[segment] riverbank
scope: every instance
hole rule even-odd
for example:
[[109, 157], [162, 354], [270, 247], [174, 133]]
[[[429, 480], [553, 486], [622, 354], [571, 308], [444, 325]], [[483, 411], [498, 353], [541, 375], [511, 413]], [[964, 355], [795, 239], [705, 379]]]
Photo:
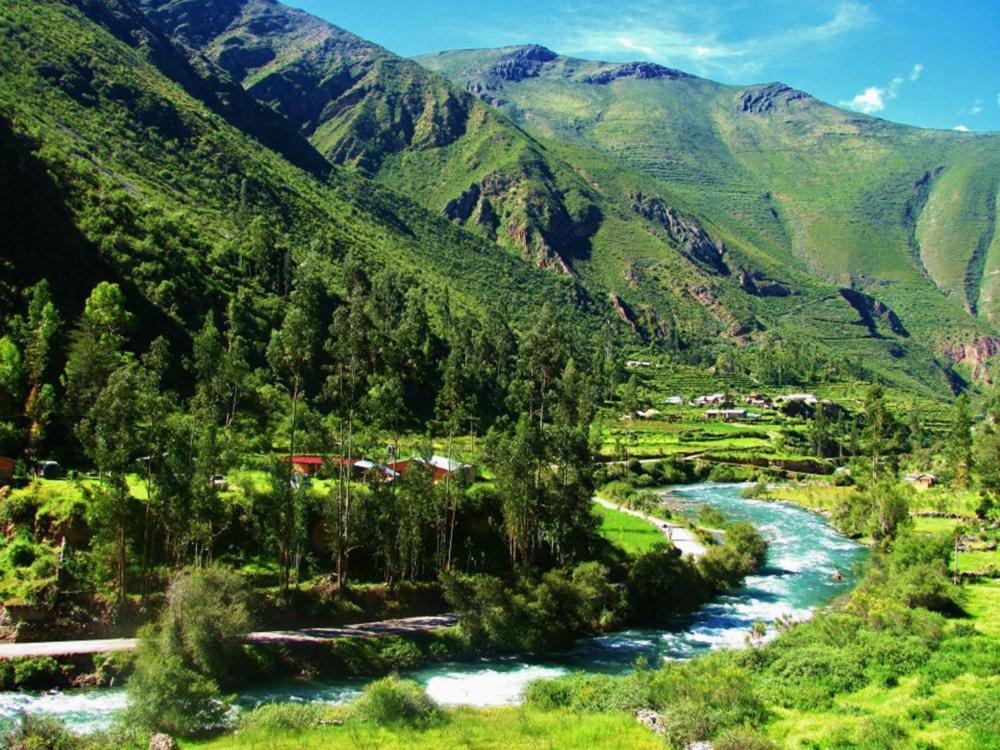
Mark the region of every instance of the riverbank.
[[[437, 722], [422, 726], [384, 725], [354, 718], [347, 707], [330, 709], [322, 727], [314, 717], [298, 727], [293, 720], [262, 722], [248, 718], [239, 732], [200, 742], [182, 742], [180, 747], [207, 750], [291, 749], [489, 747], [520, 748], [550, 747], [607, 749], [664, 747], [663, 740], [638, 721], [636, 704], [658, 704], [659, 710], [640, 709], [646, 723], [653, 717], [669, 741], [688, 740], [711, 734], [714, 748], [790, 749], [855, 747], [888, 750], [922, 747], [950, 750], [997, 747], [1000, 741], [998, 655], [1000, 628], [1000, 584], [978, 584], [963, 591], [968, 605], [962, 617], [943, 618], [921, 607], [907, 609], [908, 617], [878, 625], [861, 616], [854, 620], [856, 637], [866, 642], [828, 659], [819, 648], [833, 626], [852, 622], [833, 612], [821, 614], [816, 622], [790, 629], [767, 646], [670, 665], [626, 678], [586, 675], [535, 685], [525, 706], [500, 709], [449, 708]], [[936, 640], [921, 644], [914, 640], [928, 625], [942, 628]], [[890, 602], [886, 589], [880, 589], [880, 603]], [[792, 663], [809, 672], [789, 672]]]
[[[819, 517], [782, 504], [760, 503], [740, 499], [738, 485], [705, 485], [675, 489], [676, 500], [694, 516], [703, 503], [719, 508], [731, 521], [747, 521], [764, 530], [770, 541], [764, 568], [748, 577], [743, 585], [720, 595], [692, 613], [677, 618], [656, 629], [624, 630], [581, 640], [571, 651], [562, 654], [527, 658], [500, 656], [474, 659], [471, 652], [448, 654], [450, 645], [462, 646], [448, 630], [415, 646], [387, 639], [356, 639], [353, 648], [339, 652], [339, 665], [328, 659], [328, 649], [314, 645], [315, 653], [303, 651], [295, 659], [277, 661], [287, 647], [269, 646], [275, 651], [260, 661], [271, 681], [241, 693], [240, 705], [247, 709], [260, 702], [299, 700], [343, 703], [356, 695], [363, 682], [344, 678], [376, 667], [378, 675], [396, 669], [418, 681], [441, 704], [470, 703], [495, 706], [517, 702], [525, 685], [533, 679], [578, 673], [600, 672], [617, 674], [631, 672], [638, 661], [657, 666], [665, 659], [688, 659], [717, 648], [745, 646], [745, 638], [759, 620], [768, 624], [782, 617], [803, 618], [844, 590], [851, 582], [850, 571], [862, 550], [827, 527]], [[7, 716], [39, 706], [58, 715], [61, 711], [79, 727], [100, 728], [124, 703], [124, 694], [113, 691], [99, 691], [82, 701], [83, 694], [58, 696], [11, 694], [9, 703], [0, 703], [0, 714]], [[833, 584], [828, 573], [835, 565], [847, 572], [846, 582]], [[322, 672], [314, 668], [325, 663], [355, 672]], [[303, 672], [313, 680], [298, 679]]]

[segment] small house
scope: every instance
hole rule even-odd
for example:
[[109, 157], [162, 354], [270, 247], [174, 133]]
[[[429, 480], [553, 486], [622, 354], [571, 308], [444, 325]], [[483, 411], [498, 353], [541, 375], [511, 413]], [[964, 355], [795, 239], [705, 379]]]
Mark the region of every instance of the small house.
[[794, 402], [799, 402], [814, 406], [819, 400], [814, 394], [806, 393], [793, 393], [780, 396], [776, 400], [787, 403]]
[[656, 419], [663, 413], [656, 409], [650, 409], [643, 411], [641, 410], [636, 413], [638, 417], [649, 420], [650, 419]]
[[450, 475], [461, 481], [466, 481], [470, 483], [475, 480], [475, 468], [473, 465], [464, 463], [438, 455], [432, 455], [428, 464], [433, 468], [435, 483]]
[[726, 422], [740, 421], [747, 417], [747, 412], [743, 409], [711, 409], [704, 412], [707, 419], [720, 419]]
[[680, 406], [684, 404], [684, 398], [681, 396], [671, 396], [664, 399], [664, 404], [669, 405], [676, 406]]
[[724, 405], [730, 400], [725, 393], [717, 393], [713, 394], [699, 396], [694, 399], [693, 404], [696, 406], [719, 405]]
[[14, 459], [0, 455], [0, 481], [9, 481], [13, 479], [16, 463]]
[[459, 481], [463, 481], [471, 484], [475, 479], [476, 473], [474, 465], [464, 463], [438, 455], [432, 455], [429, 460], [419, 457], [389, 463], [388, 468], [395, 471], [400, 476], [405, 476], [413, 465], [420, 464], [432, 470], [432, 481], [436, 484], [446, 477], [450, 476]]
[[639, 360], [631, 359], [626, 361], [626, 367], [630, 368], [649, 367], [653, 364], [649, 361], [645, 360]]
[[353, 463], [354, 474], [366, 478], [379, 478], [385, 481], [391, 481], [402, 475], [396, 470], [390, 466], [375, 463], [366, 459], [361, 459]]
[[755, 392], [748, 395], [745, 399], [745, 403], [759, 408], [768, 409], [772, 409], [772, 402], [768, 397], [758, 392]]
[[282, 457], [282, 461], [292, 463], [292, 472], [300, 474], [304, 476], [314, 476], [322, 467], [325, 460], [323, 456], [315, 455], [294, 455]]
[[920, 489], [928, 489], [936, 485], [938, 480], [935, 474], [928, 473], [917, 473], [908, 475], [903, 480], [911, 484]]

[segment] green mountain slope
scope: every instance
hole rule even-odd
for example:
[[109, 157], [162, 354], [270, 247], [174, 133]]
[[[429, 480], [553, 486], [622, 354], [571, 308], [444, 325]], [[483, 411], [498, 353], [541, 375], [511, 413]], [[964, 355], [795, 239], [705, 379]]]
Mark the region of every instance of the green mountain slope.
[[[795, 254], [789, 229], [779, 217], [776, 199], [758, 200], [762, 190], [750, 168], [736, 163], [719, 143], [712, 159], [705, 158], [715, 127], [700, 118], [694, 103], [710, 97], [719, 86], [675, 72], [670, 80], [684, 82], [693, 107], [670, 128], [669, 156], [686, 176], [685, 184], [665, 180], [653, 166], [665, 157], [655, 137], [645, 146], [649, 161], [623, 161], [617, 151], [569, 134], [578, 125], [530, 115], [499, 97], [505, 86], [532, 81], [566, 62], [539, 46], [510, 49], [492, 65], [490, 80], [463, 81], [461, 87], [330, 24], [270, 0], [210, 1], [142, 0], [148, 16], [177, 41], [224, 68], [252, 94], [289, 118], [329, 160], [356, 168], [462, 226], [575, 281], [579, 295], [610, 300], [624, 321], [642, 337], [686, 346], [753, 341], [771, 331], [820, 343], [832, 356], [864, 359], [873, 370], [910, 384], [946, 391], [951, 376], [926, 339], [912, 340], [878, 321], [882, 302], [842, 292], [840, 281], [821, 278]], [[598, 66], [588, 83], [590, 98], [609, 88], [603, 79], [614, 66]], [[739, 211], [719, 210], [719, 191], [732, 195], [734, 180], [740, 184]], [[942, 306], [950, 325], [968, 318], [961, 307]], [[622, 100], [619, 107], [626, 131], [636, 103]], [[659, 75], [658, 69], [638, 65], [631, 76]], [[552, 102], [569, 102], [553, 88]], [[582, 112], [594, 103], [571, 104]], [[518, 120], [532, 135], [515, 125], [506, 115]]]
[[205, 62], [195, 66], [129, 2], [86, 0], [75, 2], [13, 0], [0, 9], [0, 159], [2, 179], [0, 262], [4, 262], [5, 313], [17, 307], [15, 290], [48, 277], [64, 315], [74, 318], [96, 280], [119, 281], [140, 321], [139, 344], [165, 333], [178, 347], [174, 354], [179, 360], [207, 310], [221, 310], [236, 287], [249, 288], [254, 317], [265, 341], [287, 288], [289, 270], [305, 250], [318, 250], [330, 263], [330, 285], [339, 284], [336, 264], [344, 255], [409, 270], [443, 298], [483, 310], [503, 300], [518, 317], [527, 317], [549, 298], [584, 326], [602, 322], [601, 306], [582, 307], [574, 300], [571, 286], [354, 172], [330, 165], [286, 120], [260, 104]]
[[510, 75], [510, 68], [526, 56], [540, 57], [536, 46], [448, 52], [418, 58], [420, 63], [443, 74], [493, 104], [535, 135], [607, 153], [654, 178], [671, 201], [732, 233], [735, 241], [827, 281], [868, 291], [910, 319], [909, 328], [942, 352], [960, 341], [967, 343], [994, 337], [997, 311], [992, 290], [998, 270], [995, 247], [995, 206], [1000, 168], [1000, 136], [919, 130], [835, 108], [779, 83], [745, 87], [726, 86], [651, 64], [606, 64], [549, 55], [525, 74]]

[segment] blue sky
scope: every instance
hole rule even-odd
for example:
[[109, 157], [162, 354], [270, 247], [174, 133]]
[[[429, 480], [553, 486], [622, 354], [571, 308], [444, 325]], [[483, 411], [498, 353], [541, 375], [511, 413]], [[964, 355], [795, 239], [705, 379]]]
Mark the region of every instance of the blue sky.
[[565, 55], [614, 61], [647, 59], [726, 83], [746, 83], [780, 80], [830, 102], [905, 123], [934, 128], [961, 127], [976, 131], [1000, 130], [1000, 0], [704, 0], [604, 2], [555, 0], [364, 0], [285, 0], [394, 51], [407, 56], [447, 49], [539, 43]]

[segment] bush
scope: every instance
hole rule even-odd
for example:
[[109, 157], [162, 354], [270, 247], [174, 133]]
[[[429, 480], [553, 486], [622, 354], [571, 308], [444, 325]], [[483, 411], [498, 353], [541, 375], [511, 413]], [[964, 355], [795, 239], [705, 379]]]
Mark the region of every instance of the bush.
[[139, 655], [136, 671], [129, 683], [129, 705], [125, 715], [126, 722], [146, 729], [183, 737], [190, 737], [226, 726], [230, 706], [228, 701], [223, 699], [216, 682], [185, 666], [179, 657], [155, 652]]
[[419, 684], [410, 680], [401, 680], [394, 674], [368, 684], [351, 706], [351, 713], [359, 719], [382, 725], [403, 724], [428, 724], [442, 717], [440, 709]]
[[687, 611], [705, 599], [707, 592], [704, 586], [704, 580], [695, 566], [683, 559], [675, 548], [661, 547], [637, 557], [630, 567], [625, 587], [627, 615], [630, 621], [639, 624], [657, 624], [680, 612]]
[[728, 522], [725, 516], [721, 511], [709, 505], [703, 505], [699, 510], [697, 518], [697, 522], [699, 526], [720, 529], [725, 528]]
[[245, 661], [243, 646], [244, 635], [250, 630], [250, 617], [247, 605], [247, 594], [243, 580], [230, 569], [217, 565], [181, 572], [173, 578], [167, 592], [167, 602], [160, 621], [161, 647], [168, 653], [179, 655], [185, 664], [222, 685], [232, 685], [240, 682]]
[[250, 673], [242, 642], [250, 624], [242, 580], [234, 572], [218, 566], [178, 573], [172, 581], [167, 593], [167, 603], [158, 623], [141, 631], [135, 666], [135, 674], [129, 682], [129, 699], [128, 720], [134, 725], [153, 731], [162, 731], [173, 735], [190, 736], [224, 726], [230, 705], [220, 694], [220, 683], [233, 684]]
[[462, 613], [462, 630], [469, 636], [470, 643], [513, 651], [547, 651], [567, 648], [578, 638], [598, 631], [610, 620], [618, 605], [618, 595], [608, 582], [606, 570], [597, 563], [589, 562], [570, 570], [558, 569], [549, 571], [539, 577], [530, 571], [522, 571], [511, 587], [493, 576], [446, 575], [441, 578], [445, 596], [451, 606]]
[[27, 689], [46, 689], [61, 681], [62, 673], [59, 665], [53, 657], [48, 656], [40, 657], [25, 657], [13, 659], [14, 682], [18, 688]]
[[16, 722], [0, 739], [0, 748], [7, 750], [80, 750], [83, 744], [79, 736], [71, 732], [62, 720], [42, 714], [33, 714], [23, 713]]
[[315, 703], [269, 703], [258, 706], [241, 717], [239, 724], [240, 730], [260, 730], [270, 734], [300, 732], [319, 725], [332, 713], [331, 707]]
[[8, 549], [8, 559], [13, 567], [25, 568], [30, 566], [36, 559], [38, 555], [35, 545], [27, 541], [19, 540], [12, 543]]
[[641, 670], [635, 674], [624, 677], [596, 674], [575, 674], [553, 679], [542, 679], [529, 682], [524, 689], [523, 698], [525, 705], [542, 710], [567, 710], [586, 713], [603, 713], [615, 711], [633, 712], [649, 705], [650, 701], [646, 688], [648, 681]]
[[4, 502], [0, 510], [0, 522], [8, 523], [18, 528], [31, 530], [40, 506], [40, 501], [35, 493], [26, 490], [12, 493]]
[[779, 746], [764, 735], [756, 732], [740, 728], [724, 730], [712, 743], [713, 750], [778, 750]]
[[395, 636], [388, 636], [374, 639], [356, 638], [343, 638], [333, 640], [330, 645], [330, 658], [337, 673], [356, 676], [376, 674], [385, 674], [398, 669], [405, 669], [417, 667], [425, 660], [424, 653], [414, 641]]
[[118, 651], [94, 655], [94, 672], [101, 686], [113, 686], [121, 683], [133, 673], [135, 665], [135, 654], [130, 651]]

